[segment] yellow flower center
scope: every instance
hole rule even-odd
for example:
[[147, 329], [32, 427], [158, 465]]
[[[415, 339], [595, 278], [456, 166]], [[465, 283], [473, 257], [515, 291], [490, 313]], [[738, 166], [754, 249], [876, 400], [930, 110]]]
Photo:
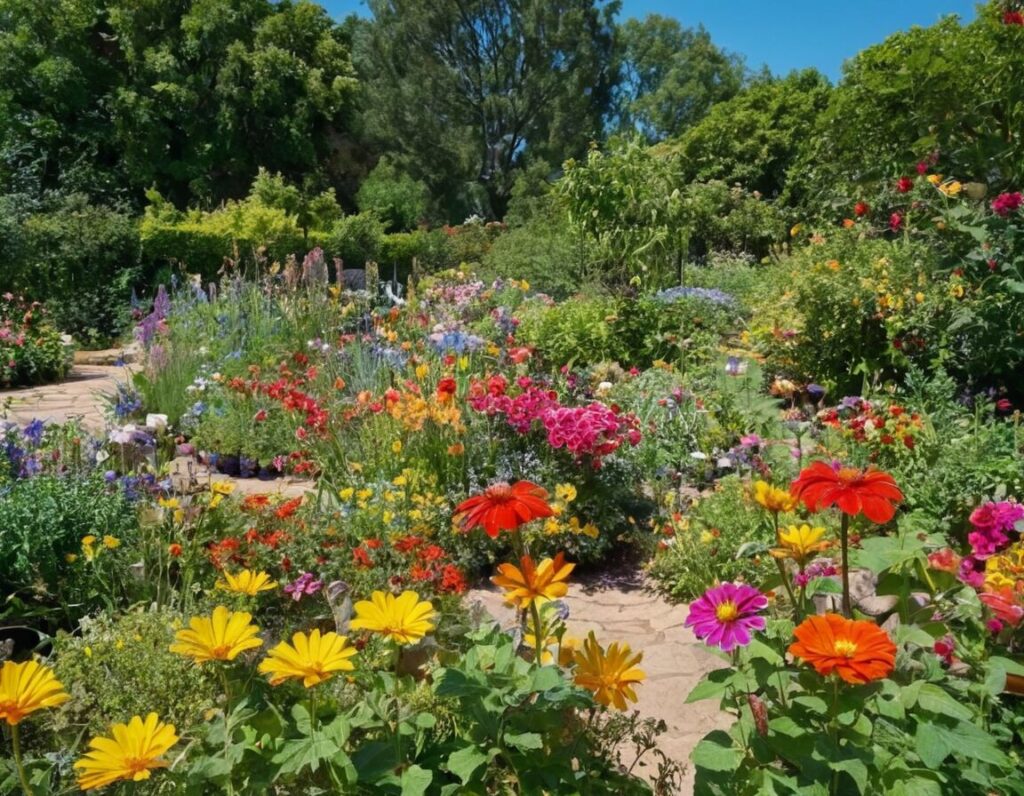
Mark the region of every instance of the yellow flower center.
[[857, 645], [854, 641], [847, 639], [837, 639], [835, 642], [835, 651], [838, 656], [849, 658], [854, 657], [857, 651]]
[[721, 603], [716, 607], [715, 612], [716, 617], [721, 623], [734, 621], [738, 617], [739, 613], [738, 609], [735, 603], [731, 601], [726, 601]]

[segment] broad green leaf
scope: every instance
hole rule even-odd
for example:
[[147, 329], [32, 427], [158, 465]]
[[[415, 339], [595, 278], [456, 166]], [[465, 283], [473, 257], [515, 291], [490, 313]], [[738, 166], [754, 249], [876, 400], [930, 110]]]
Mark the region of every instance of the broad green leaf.
[[739, 766], [742, 760], [742, 752], [734, 747], [731, 739], [725, 732], [718, 730], [709, 734], [696, 745], [690, 757], [695, 766], [713, 771], [735, 771]]
[[475, 773], [480, 767], [488, 763], [494, 755], [483, 752], [477, 746], [466, 746], [449, 755], [447, 762], [448, 770], [460, 779], [463, 784], [467, 784], [472, 780]]
[[401, 781], [401, 796], [423, 796], [429, 787], [433, 779], [433, 773], [416, 765], [413, 765], [403, 771]]

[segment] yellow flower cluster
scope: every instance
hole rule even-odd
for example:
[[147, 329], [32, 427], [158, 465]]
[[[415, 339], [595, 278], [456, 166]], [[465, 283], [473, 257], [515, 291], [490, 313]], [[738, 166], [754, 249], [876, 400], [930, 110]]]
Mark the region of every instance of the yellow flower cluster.
[[429, 421], [438, 426], [452, 427], [458, 434], [465, 430], [461, 420], [461, 411], [455, 401], [439, 401], [434, 398], [426, 399], [414, 393], [408, 392], [402, 394], [400, 398], [388, 407], [388, 414], [400, 422], [406, 430], [416, 432], [422, 431], [425, 425]]
[[599, 529], [591, 522], [582, 523], [578, 517], [574, 516], [566, 519], [566, 513], [570, 504], [577, 499], [577, 488], [569, 482], [555, 486], [555, 500], [550, 503], [553, 514], [544, 521], [543, 529], [546, 535], [555, 535], [563, 533], [572, 533], [595, 538], [599, 537]]
[[997, 555], [992, 556], [986, 560], [985, 586], [994, 590], [1002, 589], [1007, 587], [1016, 588], [1016, 584], [1024, 579], [1024, 543], [1017, 543]]

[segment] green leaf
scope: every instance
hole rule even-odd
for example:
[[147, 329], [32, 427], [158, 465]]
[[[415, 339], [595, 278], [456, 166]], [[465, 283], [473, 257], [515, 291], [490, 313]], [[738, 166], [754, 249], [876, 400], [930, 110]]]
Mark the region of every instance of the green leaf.
[[478, 769], [489, 762], [493, 758], [493, 754], [485, 753], [475, 746], [466, 746], [450, 754], [447, 761], [448, 770], [460, 779], [464, 785], [469, 783]]
[[726, 691], [733, 675], [732, 669], [723, 669], [712, 670], [694, 687], [685, 699], [686, 704], [706, 699], [718, 697]]
[[918, 705], [925, 710], [936, 714], [969, 722], [973, 717], [972, 711], [956, 700], [940, 687], [932, 683], [923, 683], [920, 689], [918, 699]]
[[505, 743], [521, 750], [535, 750], [543, 748], [543, 741], [541, 735], [537, 733], [528, 732], [519, 734], [505, 733], [504, 738]]
[[288, 741], [274, 757], [273, 762], [281, 766], [280, 773], [284, 774], [297, 773], [308, 766], [313, 772], [317, 771], [321, 762], [343, 754], [341, 749], [331, 740], [323, 735], [317, 735]]
[[865, 793], [868, 781], [868, 769], [864, 762], [858, 759], [854, 758], [852, 759], [831, 761], [831, 766], [836, 770], [847, 773], [855, 783], [860, 793]]
[[731, 739], [724, 731], [716, 730], [709, 734], [697, 744], [691, 754], [690, 758], [696, 767], [714, 771], [735, 771], [739, 766], [742, 760], [742, 752], [734, 747]]
[[412, 765], [402, 773], [401, 784], [401, 796], [423, 796], [426, 792], [432, 781], [433, 777], [433, 773], [416, 765]]

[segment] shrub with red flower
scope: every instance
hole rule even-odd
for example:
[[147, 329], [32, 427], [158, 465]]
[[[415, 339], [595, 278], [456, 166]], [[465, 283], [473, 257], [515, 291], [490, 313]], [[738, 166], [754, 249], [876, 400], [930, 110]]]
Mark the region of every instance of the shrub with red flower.
[[908, 193], [914, 188], [914, 181], [909, 177], [903, 176], [899, 178], [896, 184], [896, 188], [899, 193]]
[[632, 414], [623, 414], [599, 402], [594, 402], [586, 406], [551, 408], [542, 413], [541, 421], [547, 432], [548, 443], [555, 449], [564, 447], [578, 458], [589, 457], [595, 467], [600, 466], [600, 459], [616, 451], [624, 442], [634, 446], [640, 442], [641, 436], [638, 419]]
[[1010, 26], [1024, 26], [1024, 12], [1016, 10], [1007, 10], [1003, 16], [1003, 24]]
[[817, 416], [821, 424], [834, 428], [846, 438], [869, 447], [872, 462], [886, 451], [915, 450], [919, 437], [923, 430], [923, 424], [919, 413], [907, 411], [902, 405], [884, 403], [858, 398], [847, 398], [838, 406], [821, 410]]
[[1024, 195], [1020, 192], [1015, 192], [1011, 193], [1003, 193], [999, 195], [992, 201], [991, 205], [992, 211], [1001, 217], [1005, 218], [1018, 211], [1024, 204]]
[[869, 204], [863, 201], [860, 201], [855, 204], [854, 209], [854, 214], [859, 218], [863, 217], [869, 213], [871, 208]]

